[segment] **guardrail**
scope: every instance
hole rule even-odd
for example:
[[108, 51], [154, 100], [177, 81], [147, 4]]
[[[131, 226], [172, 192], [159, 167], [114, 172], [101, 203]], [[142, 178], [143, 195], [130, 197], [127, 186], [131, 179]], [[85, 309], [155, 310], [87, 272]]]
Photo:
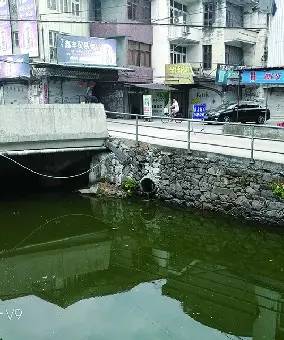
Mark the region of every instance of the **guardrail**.
[[[284, 133], [284, 128], [272, 125], [263, 125], [249, 124], [233, 123], [211, 122], [215, 126], [224, 126], [226, 125], [250, 127], [250, 135], [226, 134], [219, 130], [213, 131], [206, 131], [206, 126], [212, 126], [207, 123], [199, 120], [180, 118], [173, 118], [165, 116], [153, 116], [151, 117], [143, 115], [116, 112], [106, 111], [107, 115], [112, 116], [108, 120], [109, 122], [123, 126], [131, 126], [135, 128], [134, 131], [124, 131], [112, 128], [109, 128], [109, 132], [125, 134], [134, 137], [137, 146], [142, 137], [146, 137], [157, 140], [162, 140], [188, 143], [187, 144], [187, 149], [190, 154], [192, 151], [192, 144], [207, 145], [213, 147], [218, 147], [250, 151], [250, 162], [255, 163], [255, 153], [258, 152], [274, 154], [275, 156], [279, 155], [284, 156], [284, 139], [258, 137], [256, 133], [257, 129], [272, 129], [278, 130]], [[250, 146], [249, 148], [244, 146], [220, 144], [209, 141], [193, 141], [192, 138], [193, 135], [214, 136], [222, 136], [226, 138], [232, 137], [236, 137], [240, 139], [249, 141]], [[158, 130], [166, 130], [170, 132], [179, 132], [183, 131], [186, 135], [186, 140], [184, 139], [173, 138], [170, 136], [165, 137], [161, 135], [157, 136], [146, 133], [142, 133], [140, 130], [147, 127]], [[267, 141], [280, 143], [279, 150], [267, 150], [256, 148], [256, 141]], [[183, 123], [179, 129], [173, 127], [163, 123], [160, 127], [152, 124], [158, 121], [164, 121], [174, 121], [177, 123]], [[200, 128], [200, 130], [194, 129], [197, 124]], [[117, 118], [124, 118], [124, 119], [117, 120]], [[126, 120], [125, 118], [129, 118], [130, 120]]]

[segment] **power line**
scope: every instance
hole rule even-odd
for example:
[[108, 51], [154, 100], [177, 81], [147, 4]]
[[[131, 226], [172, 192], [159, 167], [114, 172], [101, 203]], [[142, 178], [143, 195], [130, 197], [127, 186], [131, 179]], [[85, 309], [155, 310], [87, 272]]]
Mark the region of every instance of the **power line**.
[[148, 23], [144, 22], [125, 22], [105, 21], [83, 20], [78, 21], [74, 20], [53, 20], [31, 19], [0, 19], [0, 22], [26, 22], [49, 23], [54, 23], [77, 24], [93, 24], [98, 23], [103, 25], [107, 25], [111, 24], [116, 25], [144, 26], [162, 26], [187, 27], [196, 28], [219, 29], [229, 29], [252, 30], [268, 30], [268, 27], [260, 27], [262, 26], [254, 27], [230, 26], [222, 25], [216, 26], [216, 25], [192, 24], [167, 23], [162, 23], [152, 22]]
[[40, 173], [29, 168], [13, 159], [3, 154], [0, 154], [0, 157], [2, 157], [12, 162], [26, 170], [36, 175], [47, 178], [54, 179], [71, 179], [80, 177], [89, 173], [93, 171], [99, 164], [90, 168], [90, 169], [78, 174], [73, 175], [69, 176], [56, 176]]

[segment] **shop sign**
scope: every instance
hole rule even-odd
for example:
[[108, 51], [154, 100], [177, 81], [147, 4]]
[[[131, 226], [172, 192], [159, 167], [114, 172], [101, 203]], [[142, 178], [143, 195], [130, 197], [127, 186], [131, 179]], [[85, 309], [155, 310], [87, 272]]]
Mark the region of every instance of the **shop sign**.
[[57, 40], [57, 59], [59, 64], [74, 65], [94, 65], [115, 66], [117, 65], [116, 58], [117, 45], [115, 39], [91, 38], [79, 36], [74, 36], [59, 34]]
[[22, 54], [29, 54], [30, 57], [37, 57], [39, 54], [38, 39], [38, 35], [37, 14], [35, 0], [17, 0], [17, 5], [19, 24], [19, 47]]
[[0, 56], [0, 79], [26, 78], [30, 78], [30, 70], [29, 57], [26, 53], [26, 55], [18, 55], [4, 56]]
[[237, 85], [239, 82], [239, 71], [236, 70], [236, 66], [230, 65], [220, 64], [219, 63], [217, 67], [216, 80], [216, 84], [225, 86], [232, 85]]
[[165, 67], [165, 83], [170, 85], [189, 84], [194, 84], [194, 78], [193, 80], [194, 74], [191, 65], [187, 63], [188, 64], [166, 64]]
[[152, 95], [143, 95], [143, 112], [144, 116], [151, 117], [152, 117]]
[[8, 0], [0, 0], [0, 55], [7, 55], [12, 54], [12, 48], [11, 29], [11, 24], [9, 20], [10, 18], [10, 13]]
[[254, 84], [259, 85], [264, 84], [268, 85], [270, 84], [279, 85], [283, 85], [284, 83], [284, 69], [271, 69], [267, 70], [243, 70], [242, 73], [242, 77], [241, 84], [246, 85], [250, 85]]
[[193, 107], [193, 114], [192, 118], [194, 119], [203, 120], [205, 116], [206, 110], [206, 104], [204, 103], [202, 104], [194, 104]]

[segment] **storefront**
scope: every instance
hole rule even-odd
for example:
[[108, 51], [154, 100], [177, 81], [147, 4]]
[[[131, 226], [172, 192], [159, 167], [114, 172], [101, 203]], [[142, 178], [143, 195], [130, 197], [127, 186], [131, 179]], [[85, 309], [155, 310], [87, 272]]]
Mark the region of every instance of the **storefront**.
[[270, 111], [272, 121], [284, 121], [284, 67], [271, 67], [269, 68], [253, 68], [243, 69], [241, 72], [241, 84], [247, 89], [245, 90], [257, 93], [258, 97], [261, 97], [264, 106], [266, 106]]

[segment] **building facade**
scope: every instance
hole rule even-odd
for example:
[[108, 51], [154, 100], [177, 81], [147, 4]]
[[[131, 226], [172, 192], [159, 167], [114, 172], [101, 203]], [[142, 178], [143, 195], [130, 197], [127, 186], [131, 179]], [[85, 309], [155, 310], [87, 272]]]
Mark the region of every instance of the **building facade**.
[[[274, 67], [284, 67], [284, 7], [283, 1], [279, 0], [275, 0], [273, 11], [271, 19], [268, 40], [268, 66], [273, 68]], [[268, 105], [273, 115], [273, 118], [278, 121], [284, 121], [284, 86], [274, 86], [267, 89], [268, 93]]]
[[[121, 111], [142, 114], [143, 107], [142, 96], [146, 91], [136, 86], [140, 84], [149, 84], [153, 82], [152, 58], [153, 32], [151, 21], [151, 0], [95, 0], [94, 22], [91, 26], [91, 36], [106, 38], [115, 38], [117, 42], [117, 62], [118, 66], [130, 69], [132, 71], [119, 71], [119, 75], [118, 82], [115, 89], [112, 89], [113, 100], [112, 109], [115, 111]], [[118, 99], [123, 97], [123, 102]]]
[[[182, 104], [186, 107], [183, 115], [190, 115], [192, 104], [199, 101], [205, 103], [209, 109], [220, 104], [225, 100], [231, 101], [236, 99], [236, 87], [224, 88], [215, 85], [215, 79], [218, 64], [262, 66], [266, 64], [267, 58], [267, 27], [269, 15], [259, 7], [258, 1], [241, 0], [166, 0], [152, 0], [153, 39], [152, 60], [154, 82], [165, 82], [165, 64], [191, 63], [195, 74], [195, 84], [183, 90], [188, 105]], [[252, 96], [250, 91], [244, 92], [244, 97]]]
[[[11, 28], [12, 50], [13, 55], [28, 54], [31, 68], [30, 77], [24, 79], [18, 76], [1, 79], [0, 94], [0, 104], [46, 103], [78, 103], [83, 100], [89, 87], [95, 87], [101, 100], [111, 100], [106, 94], [109, 86], [118, 80], [118, 70], [114, 67], [105, 67], [101, 65], [92, 66], [78, 63], [74, 65], [60, 62], [57, 57], [58, 42], [60, 35], [80, 38], [84, 39], [90, 37], [90, 24], [94, 11], [94, 2], [87, 0], [49, 0], [45, 1], [35, 0], [5, 0], [9, 5], [12, 22]], [[69, 48], [76, 46], [81, 47], [84, 43], [90, 49], [90, 43], [86, 41], [80, 42], [72, 40], [72, 46], [69, 40]]]

